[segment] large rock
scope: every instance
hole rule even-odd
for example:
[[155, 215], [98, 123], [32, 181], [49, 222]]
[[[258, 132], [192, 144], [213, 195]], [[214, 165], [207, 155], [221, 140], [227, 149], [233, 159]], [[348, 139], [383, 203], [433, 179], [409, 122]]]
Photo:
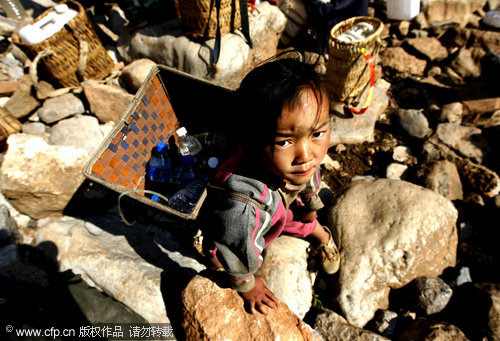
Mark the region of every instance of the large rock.
[[463, 47], [458, 53], [451, 63], [451, 68], [463, 78], [476, 78], [480, 76], [482, 71], [481, 66], [481, 59], [484, 55], [484, 52], [480, 49], [476, 48], [474, 49], [470, 49]]
[[478, 193], [482, 193], [488, 197], [492, 198], [500, 193], [500, 178], [496, 172], [484, 166], [476, 164], [468, 160], [463, 160], [458, 163], [460, 174], [464, 182], [471, 188]]
[[456, 326], [449, 323], [423, 319], [418, 319], [411, 322], [406, 330], [400, 336], [399, 340], [403, 341], [428, 340], [453, 341], [464, 341], [469, 340], [463, 332]]
[[447, 50], [440, 42], [437, 38], [433, 37], [423, 37], [419, 38], [410, 38], [405, 41], [410, 45], [410, 46], [423, 55], [430, 61], [440, 61], [447, 58], [448, 54]]
[[463, 156], [468, 157], [480, 163], [489, 150], [489, 147], [486, 141], [481, 135], [481, 130], [478, 128], [450, 123], [442, 123], [437, 126], [436, 132], [439, 139], [448, 146], [459, 152]]
[[313, 295], [312, 288], [315, 276], [307, 271], [307, 250], [309, 243], [304, 240], [287, 236], [281, 236], [265, 249], [263, 264], [257, 273], [266, 280], [268, 288], [274, 293], [276, 297], [285, 303], [299, 318], [303, 318], [310, 309]]
[[444, 282], [444, 280], [438, 277], [418, 277], [409, 285], [403, 289], [406, 300], [410, 302], [409, 306], [411, 307], [412, 311], [417, 311], [425, 315], [432, 315], [441, 312], [449, 302], [453, 292], [450, 286]]
[[222, 36], [220, 54], [215, 72], [211, 72], [210, 59], [214, 47], [215, 39], [211, 39], [200, 43], [190, 39], [184, 35], [179, 22], [168, 22], [161, 25], [148, 27], [135, 32], [129, 40], [122, 35], [119, 50], [122, 58], [130, 61], [141, 58], [147, 58], [157, 63], [169, 66], [201, 78], [209, 79], [218, 84], [231, 88], [235, 88], [249, 69], [258, 62], [274, 55], [281, 35], [286, 25], [286, 16], [276, 7], [266, 2], [258, 5], [256, 10], [249, 14], [249, 24], [251, 37], [255, 45], [252, 49], [239, 31]]
[[[467, 110], [469, 114], [483, 115], [494, 112], [500, 108], [500, 95], [499, 97], [483, 98], [467, 100], [463, 101], [464, 106]], [[498, 123], [495, 125], [499, 125]]]
[[293, 314], [283, 302], [279, 302], [278, 307], [274, 309], [270, 309], [268, 315], [248, 313], [245, 309], [243, 299], [235, 290], [221, 287], [213, 281], [197, 274], [189, 283], [182, 293], [182, 300], [184, 307], [184, 320], [183, 324], [187, 340], [209, 340], [213, 339], [230, 340], [313, 340], [311, 329], [301, 321], [297, 316]]
[[452, 123], [460, 124], [462, 122], [463, 110], [464, 112], [463, 107], [464, 105], [460, 102], [454, 102], [447, 104], [443, 105], [439, 116], [439, 120], [442, 121]]
[[76, 148], [82, 148], [88, 150], [90, 154], [99, 146], [104, 137], [100, 129], [99, 123], [96, 117], [84, 115], [78, 115], [70, 118], [62, 120], [49, 129], [49, 135], [48, 142], [53, 145], [59, 145], [72, 146]]
[[133, 95], [130, 94], [123, 89], [119, 87], [111, 85], [102, 84], [97, 81], [92, 80], [88, 80], [81, 83], [87, 100], [90, 106], [90, 111], [96, 115], [101, 122], [105, 123], [109, 121], [118, 122], [127, 109], [133, 99]]
[[414, 109], [399, 109], [398, 111], [399, 123], [404, 130], [410, 135], [418, 138], [422, 138], [426, 137], [429, 133], [429, 123], [425, 115], [421, 111]]
[[185, 256], [179, 252], [180, 248], [175, 238], [166, 230], [138, 223], [132, 227], [128, 227], [115, 215], [105, 215], [92, 222], [67, 217], [39, 219], [36, 237], [38, 247], [48, 255], [51, 248], [57, 252], [51, 255], [57, 259], [60, 271], [70, 270], [76, 274], [80, 274], [88, 284], [101, 290], [130, 308], [150, 323], [169, 323], [171, 314], [182, 314], [182, 311], [172, 312], [165, 302], [178, 299], [180, 292], [165, 293], [165, 288], [169, 287], [166, 281], [174, 282], [179, 280], [181, 273], [193, 275], [206, 268], [193, 259]]
[[13, 134], [7, 140], [8, 148], [1, 167], [1, 188], [4, 195], [18, 211], [35, 219], [60, 215], [75, 192], [84, 180], [82, 169], [89, 158], [89, 152], [81, 148], [66, 146], [57, 146], [49, 145], [42, 137], [24, 134]]
[[490, 297], [489, 298], [491, 301], [491, 305], [488, 312], [488, 335], [490, 339], [496, 341], [500, 340], [500, 284], [496, 283], [477, 283], [473, 285]]
[[390, 47], [383, 49], [380, 53], [380, 62], [384, 69], [388, 69], [392, 72], [401, 77], [407, 77], [413, 75], [422, 76], [424, 72], [427, 65], [427, 62], [412, 55], [407, 52], [401, 47]]
[[425, 187], [430, 189], [442, 195], [450, 200], [463, 200], [463, 192], [462, 185], [457, 168], [455, 164], [446, 160], [441, 160], [439, 161], [431, 162], [425, 171], [427, 173], [424, 179]]
[[359, 328], [348, 323], [344, 318], [333, 311], [325, 309], [318, 314], [314, 326], [315, 330], [322, 336], [324, 340], [333, 341], [356, 340], [363, 341], [367, 340], [376, 341], [388, 340], [387, 338], [370, 331]]
[[424, 0], [422, 8], [429, 23], [452, 19], [458, 21], [463, 28], [469, 21], [475, 11], [483, 8], [487, 0]]
[[31, 83], [27, 77], [22, 77], [18, 87], [5, 105], [4, 107], [16, 118], [24, 118], [33, 111], [40, 106], [40, 102], [32, 95], [31, 88]]
[[373, 98], [366, 112], [360, 115], [353, 115], [350, 117], [345, 117], [345, 111], [350, 112], [348, 108], [342, 105], [339, 105], [337, 110], [343, 110], [344, 112], [337, 114], [331, 115], [330, 136], [330, 146], [336, 145], [340, 143], [353, 144], [374, 141], [374, 135], [375, 125], [379, 117], [387, 108], [389, 104], [389, 99], [385, 88], [381, 86], [375, 86], [373, 94]]
[[355, 326], [362, 327], [373, 317], [376, 310], [388, 308], [388, 296], [391, 288], [400, 288], [419, 276], [438, 276], [446, 267], [455, 266], [457, 242], [457, 233], [456, 229], [457, 211], [451, 202], [433, 191], [399, 180], [380, 179], [373, 181], [355, 181], [339, 196], [330, 213], [330, 222], [341, 255], [341, 266], [335, 283], [338, 288], [335, 299], [349, 322]]
[[121, 75], [121, 77], [127, 85], [130, 90], [134, 93], [138, 90], [148, 75], [150, 71], [156, 64], [155, 62], [146, 58], [135, 60], [123, 68]]
[[37, 114], [40, 119], [47, 124], [51, 124], [65, 118], [76, 115], [81, 114], [85, 112], [84, 106], [81, 100], [71, 93], [68, 93], [63, 95], [45, 100], [42, 107], [37, 111]]
[[0, 96], [11, 96], [19, 86], [19, 82], [17, 81], [12, 80], [10, 81], [0, 81]]

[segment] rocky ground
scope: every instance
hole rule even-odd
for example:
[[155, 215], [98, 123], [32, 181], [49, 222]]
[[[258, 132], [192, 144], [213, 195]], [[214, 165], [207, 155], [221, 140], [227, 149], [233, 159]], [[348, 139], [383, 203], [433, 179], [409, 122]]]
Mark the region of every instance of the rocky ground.
[[[261, 272], [283, 304], [268, 317], [247, 315], [239, 296], [225, 287], [220, 275], [209, 271], [192, 244], [198, 226], [166, 216], [148, 207], [132, 205], [138, 221], [132, 228], [121, 221], [116, 207], [117, 193], [84, 179], [81, 169], [124, 112], [151, 66], [157, 63], [177, 67], [191, 65], [192, 74], [203, 74], [204, 64], [160, 54], [158, 43], [188, 54], [202, 49], [180, 35], [174, 34], [163, 26], [147, 26], [132, 33], [118, 29], [118, 7], [110, 6], [109, 17], [94, 9], [98, 31], [109, 52], [114, 52], [116, 75], [104, 83], [84, 81], [81, 91], [51, 98], [33, 89], [27, 73], [31, 61], [8, 40], [17, 22], [0, 17], [0, 28], [6, 48], [0, 57], [2, 116], [10, 118], [2, 152], [0, 226], [0, 317], [15, 326], [77, 328], [94, 323], [171, 323], [177, 338], [278, 338], [343, 340], [386, 339], [413, 340], [499, 340], [500, 334], [498, 223], [500, 200], [499, 160], [500, 94], [497, 82], [500, 76], [500, 31], [480, 22], [486, 11], [495, 7], [495, 1], [426, 1], [426, 10], [412, 21], [387, 20], [383, 1], [371, 1], [370, 13], [385, 22], [377, 69], [377, 81], [373, 102], [366, 114], [347, 118], [342, 105], [335, 106], [332, 118], [332, 146], [322, 166], [324, 181], [335, 194], [329, 216], [344, 265], [335, 276], [324, 276], [311, 270], [307, 257], [308, 242], [288, 237], [281, 238], [268, 249]], [[245, 52], [249, 64], [275, 52], [277, 35], [285, 30], [285, 15], [266, 5], [251, 23], [273, 22], [274, 27], [258, 37], [274, 46], [248, 52], [241, 38], [226, 37], [226, 44]], [[222, 58], [220, 75], [214, 77], [216, 82], [229, 87], [236, 81]], [[35, 13], [47, 6], [49, 1], [32, 2]], [[52, 90], [52, 83], [41, 81], [46, 90]], [[237, 70], [242, 74], [248, 64]]]

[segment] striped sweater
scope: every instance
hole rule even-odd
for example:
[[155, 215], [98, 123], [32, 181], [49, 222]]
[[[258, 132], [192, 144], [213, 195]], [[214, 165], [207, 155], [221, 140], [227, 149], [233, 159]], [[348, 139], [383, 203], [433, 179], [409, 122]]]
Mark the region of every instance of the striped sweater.
[[295, 185], [287, 184], [274, 176], [266, 173], [261, 170], [249, 170], [244, 164], [242, 154], [235, 154], [222, 165], [216, 174], [213, 183], [224, 190], [210, 193], [208, 199], [210, 205], [208, 238], [212, 240], [216, 247], [216, 255], [230, 277], [233, 286], [236, 290], [244, 292], [254, 288], [254, 274], [261, 265], [263, 260], [262, 253], [265, 248], [282, 233], [299, 237], [304, 237], [310, 234], [317, 226], [317, 221], [306, 223], [294, 220], [290, 205], [305, 206], [310, 210], [317, 210], [323, 206], [318, 194], [320, 183], [320, 175], [318, 169], [307, 184], [301, 185]]

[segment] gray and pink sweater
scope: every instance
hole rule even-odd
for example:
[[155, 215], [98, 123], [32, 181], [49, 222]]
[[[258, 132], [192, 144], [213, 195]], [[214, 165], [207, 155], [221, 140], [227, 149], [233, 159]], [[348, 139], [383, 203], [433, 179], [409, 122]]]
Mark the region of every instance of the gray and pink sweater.
[[321, 181], [318, 169], [309, 182], [299, 186], [286, 183], [261, 169], [265, 167], [248, 167], [245, 163], [241, 153], [237, 153], [228, 159], [218, 170], [212, 184], [224, 190], [211, 191], [208, 198], [210, 207], [209, 224], [209, 232], [207, 236], [215, 245], [213, 253], [223, 265], [230, 277], [234, 289], [244, 292], [254, 288], [254, 274], [259, 268], [263, 262], [262, 252], [272, 241], [282, 234], [300, 237], [304, 237], [310, 234], [317, 226], [317, 220], [306, 223], [294, 220], [293, 207], [305, 206], [308, 210], [315, 211], [324, 206], [318, 195]]

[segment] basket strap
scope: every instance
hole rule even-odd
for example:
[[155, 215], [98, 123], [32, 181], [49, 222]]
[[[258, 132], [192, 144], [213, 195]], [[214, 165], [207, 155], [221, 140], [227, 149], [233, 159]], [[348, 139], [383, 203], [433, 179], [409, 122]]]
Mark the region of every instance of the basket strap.
[[[240, 4], [240, 8], [241, 22], [242, 28], [241, 30], [250, 48], [253, 48], [253, 42], [251, 39], [249, 29], [248, 8], [247, 0], [239, 0]], [[253, 3], [252, 5], [252, 12], [253, 10]]]
[[361, 114], [365, 113], [369, 106], [371, 102], [373, 96], [373, 92], [375, 81], [375, 67], [373, 57], [368, 53], [364, 47], [360, 49], [369, 67], [370, 71], [370, 86], [367, 97], [364, 104], [362, 106], [360, 110], [355, 109], [354, 107], [350, 107], [349, 110], [355, 114]]
[[216, 36], [214, 46], [213, 64], [217, 64], [219, 58], [221, 46], [221, 40], [220, 19], [220, 14], [221, 0], [215, 0], [216, 9], [217, 25]]
[[[221, 0], [212, 0], [209, 13], [211, 13], [215, 1], [216, 16], [217, 18], [217, 27], [215, 40], [213, 52], [210, 57], [210, 65], [213, 70], [219, 59], [221, 47], [221, 38], [222, 40], [220, 25], [220, 16]], [[247, 0], [233, 0], [235, 1], [239, 1], [240, 5], [241, 24], [242, 26], [241, 30], [250, 48], [253, 48], [253, 43], [250, 37], [249, 28], [248, 13]]]

